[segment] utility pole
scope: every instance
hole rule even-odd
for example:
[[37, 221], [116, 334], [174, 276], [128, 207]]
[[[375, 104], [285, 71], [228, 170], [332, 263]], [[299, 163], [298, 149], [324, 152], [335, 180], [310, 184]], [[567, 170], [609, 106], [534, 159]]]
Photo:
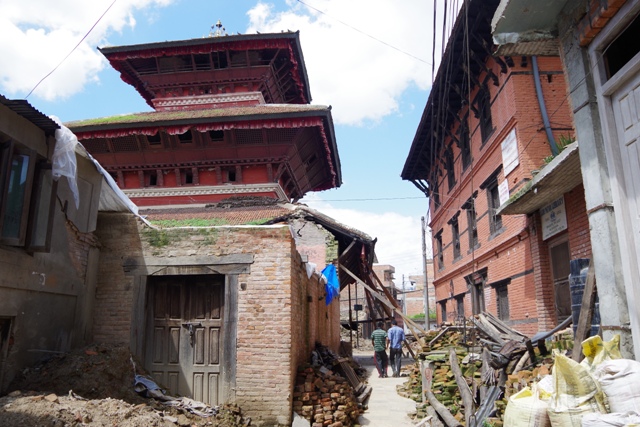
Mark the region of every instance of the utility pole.
[[406, 302], [405, 283], [405, 277], [403, 273], [402, 280], [402, 302], [403, 300], [402, 308], [402, 312], [405, 317], [406, 315]]
[[429, 299], [428, 290], [429, 278], [427, 266], [426, 249], [426, 230], [425, 217], [423, 216], [421, 217], [422, 237], [422, 247], [423, 269], [425, 277], [424, 294], [425, 318], [425, 330], [428, 331], [430, 330], [429, 307]]

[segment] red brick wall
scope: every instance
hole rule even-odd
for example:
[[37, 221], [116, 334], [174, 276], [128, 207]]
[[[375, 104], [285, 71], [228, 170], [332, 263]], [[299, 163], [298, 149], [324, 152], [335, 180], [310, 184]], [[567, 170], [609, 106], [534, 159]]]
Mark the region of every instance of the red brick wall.
[[583, 185], [580, 185], [564, 195], [566, 208], [569, 239], [569, 244], [571, 259], [582, 258], [592, 258], [592, 253], [590, 237], [588, 216], [586, 210], [586, 205]]
[[583, 185], [579, 185], [569, 192], [564, 194], [565, 208], [567, 219], [567, 230], [556, 235], [546, 241], [542, 240], [542, 228], [539, 212], [531, 217], [531, 229], [534, 230], [532, 240], [531, 248], [535, 271], [536, 291], [540, 326], [540, 330], [550, 330], [556, 325], [558, 320], [556, 316], [553, 279], [551, 272], [551, 262], [549, 252], [549, 242], [567, 238], [569, 243], [570, 259], [583, 258], [591, 258], [592, 255], [588, 219], [586, 208]]
[[253, 420], [252, 425], [291, 424], [291, 399], [297, 366], [309, 360], [310, 352], [317, 341], [337, 351], [339, 344], [339, 300], [325, 306], [324, 287], [319, 285], [317, 275], [309, 279], [288, 226], [266, 227], [221, 227], [165, 230], [170, 244], [162, 247], [150, 245], [152, 233], [130, 215], [101, 214], [96, 234], [102, 243], [100, 268], [96, 294], [95, 338], [97, 342], [128, 343], [133, 321], [133, 277], [125, 274], [122, 263], [129, 258], [144, 256], [158, 259], [163, 257], [218, 256], [249, 253], [254, 255], [249, 274], [239, 274], [238, 307], [236, 378], [236, 401]]
[[[529, 240], [532, 236], [525, 215], [502, 216], [503, 233], [490, 236], [487, 191], [478, 187], [502, 164], [501, 142], [515, 129], [520, 163], [506, 177], [504, 167], [497, 176], [498, 185], [507, 178], [510, 195], [514, 194], [532, 177], [531, 171], [544, 165], [544, 158], [552, 154], [543, 127], [539, 106], [536, 96], [530, 58], [522, 65], [520, 58], [513, 58], [515, 63], [504, 75], [496, 62], [491, 57], [487, 64], [499, 78], [499, 85], [495, 86], [490, 78], [486, 81], [492, 102], [491, 111], [494, 131], [484, 144], [481, 139], [478, 120], [472, 111], [468, 113], [473, 164], [464, 171], [458, 146], [451, 141], [445, 141], [445, 146], [451, 145], [454, 153], [456, 185], [449, 188], [444, 162], [440, 162], [439, 189], [441, 206], [436, 209], [431, 199], [432, 220], [430, 224], [433, 236], [442, 230], [444, 268], [440, 269], [435, 261], [435, 275], [436, 301], [447, 301], [447, 313], [456, 312], [456, 301], [450, 297], [466, 293], [468, 289], [464, 276], [487, 267], [487, 284], [511, 278], [508, 290], [511, 325], [526, 334], [538, 331], [538, 310], [549, 296], [549, 289], [542, 286], [548, 266], [543, 257], [539, 257], [534, 265], [534, 254], [537, 250]], [[571, 128], [571, 116], [566, 100], [566, 87], [559, 58], [538, 58], [542, 89], [546, 105], [555, 127]], [[470, 250], [466, 212], [461, 206], [477, 191], [475, 205], [479, 246]], [[452, 231], [449, 221], [458, 212], [461, 255], [457, 260], [453, 258]], [[496, 292], [491, 286], [485, 286], [485, 304], [488, 311], [496, 314]], [[471, 296], [465, 295], [465, 312], [468, 317], [471, 313]], [[553, 131], [556, 139], [562, 134], [569, 136], [570, 131]], [[437, 309], [438, 321], [442, 322], [440, 305]], [[434, 238], [434, 260], [437, 256], [437, 246]], [[476, 96], [477, 88], [473, 88], [471, 99]], [[464, 116], [468, 110], [462, 110], [459, 115]], [[479, 76], [480, 82], [485, 79], [485, 74]], [[454, 124], [454, 134], [458, 130]]]

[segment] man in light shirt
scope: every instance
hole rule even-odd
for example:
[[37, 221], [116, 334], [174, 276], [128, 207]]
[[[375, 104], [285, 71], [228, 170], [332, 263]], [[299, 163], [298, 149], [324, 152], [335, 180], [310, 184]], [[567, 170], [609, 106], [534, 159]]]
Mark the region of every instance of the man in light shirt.
[[397, 321], [393, 318], [392, 322], [392, 326], [387, 333], [387, 341], [390, 351], [390, 363], [393, 373], [393, 377], [400, 377], [401, 362], [402, 354], [402, 344], [405, 339], [405, 335], [404, 330], [397, 325]]

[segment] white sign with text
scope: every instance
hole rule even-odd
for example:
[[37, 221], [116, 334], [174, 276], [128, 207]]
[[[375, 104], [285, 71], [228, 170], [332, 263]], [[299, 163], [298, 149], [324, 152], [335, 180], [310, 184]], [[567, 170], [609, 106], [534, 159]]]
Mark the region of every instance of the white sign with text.
[[567, 229], [567, 220], [564, 200], [564, 196], [561, 197], [548, 205], [540, 209], [540, 213], [542, 225], [542, 238], [545, 240]]

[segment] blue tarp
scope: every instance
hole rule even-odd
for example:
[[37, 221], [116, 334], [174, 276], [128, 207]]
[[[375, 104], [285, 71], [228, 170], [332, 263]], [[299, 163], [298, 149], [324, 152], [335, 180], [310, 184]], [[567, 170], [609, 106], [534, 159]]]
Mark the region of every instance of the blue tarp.
[[339, 280], [337, 274], [336, 267], [332, 264], [328, 264], [322, 271], [322, 275], [326, 278], [327, 282], [325, 286], [326, 294], [326, 305], [329, 305], [333, 299], [338, 296], [340, 291]]

